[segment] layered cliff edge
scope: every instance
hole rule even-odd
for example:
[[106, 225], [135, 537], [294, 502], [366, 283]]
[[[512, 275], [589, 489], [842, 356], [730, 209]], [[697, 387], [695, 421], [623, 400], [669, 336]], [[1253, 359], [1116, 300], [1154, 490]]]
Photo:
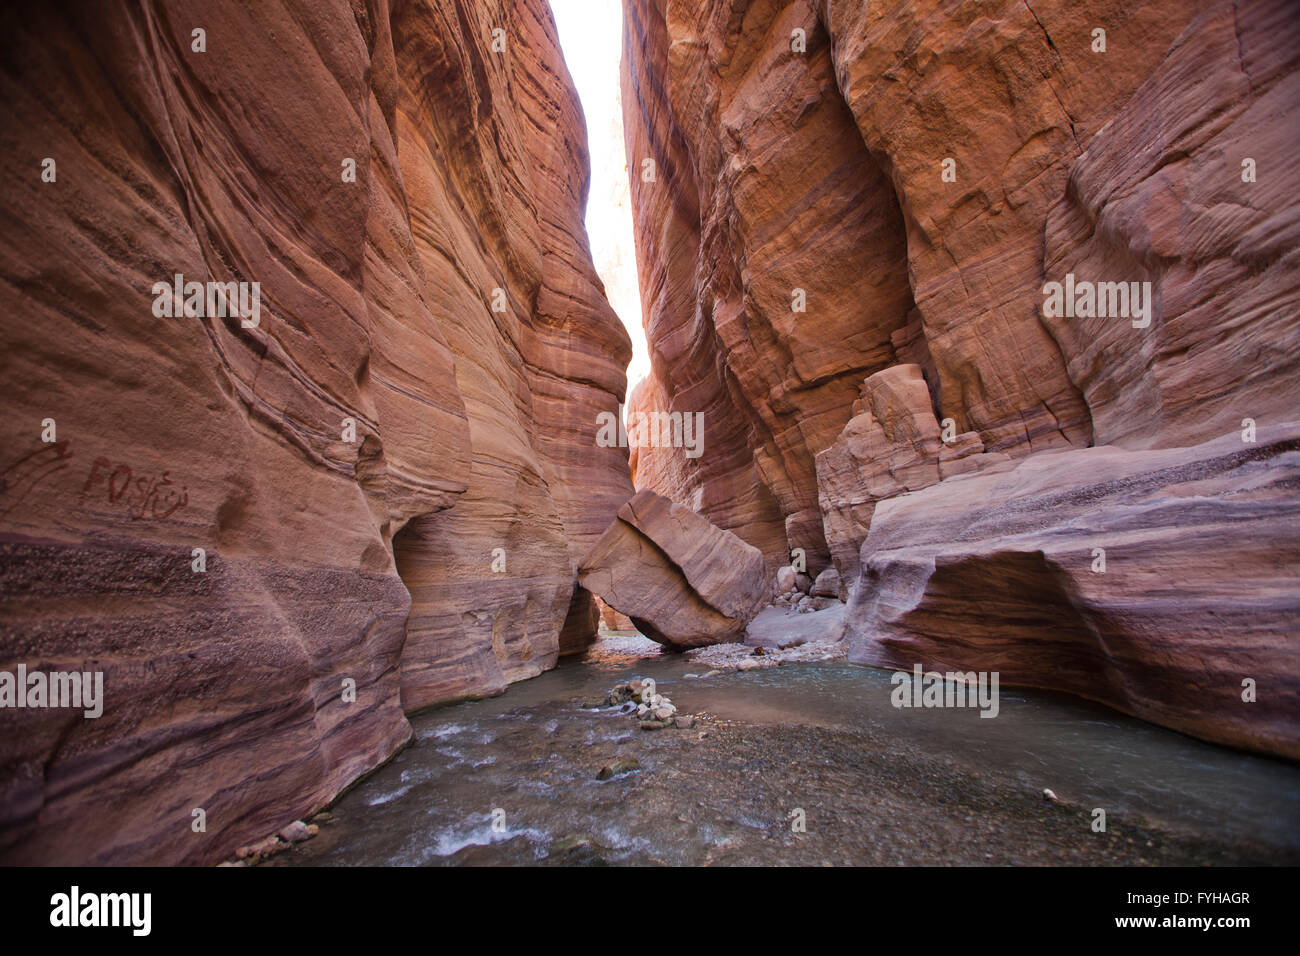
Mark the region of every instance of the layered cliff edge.
[[[0, 353], [4, 368], [0, 509], [0, 670], [103, 672], [103, 715], [89, 719], [71, 708], [0, 709], [0, 859], [12, 863], [209, 863], [319, 807], [398, 748], [411, 733], [404, 712], [441, 701], [496, 693], [591, 639], [598, 609], [575, 583], [576, 564], [633, 493], [624, 450], [596, 446], [593, 422], [622, 403], [630, 342], [605, 300], [581, 226], [587, 187], [586, 137], [546, 0], [328, 0], [312, 4], [15, 4], [0, 16], [0, 90], [6, 199], [0, 225]], [[245, 283], [245, 313], [223, 317], [200, 295], [187, 315], [190, 282]]]
[[802, 551], [811, 575], [833, 564], [847, 586], [850, 658], [883, 666], [1002, 671], [1005, 681], [1071, 691], [1204, 738], [1300, 759], [1300, 574], [1296, 383], [1300, 365], [1300, 21], [1282, 0], [1130, 4], [1101, 0], [850, 2], [846, 0], [624, 0], [623, 99], [643, 305], [653, 373], [633, 390], [633, 412], [703, 413], [704, 454], [651, 445], [633, 450], [634, 483], [686, 505], [762, 550], [772, 570]]

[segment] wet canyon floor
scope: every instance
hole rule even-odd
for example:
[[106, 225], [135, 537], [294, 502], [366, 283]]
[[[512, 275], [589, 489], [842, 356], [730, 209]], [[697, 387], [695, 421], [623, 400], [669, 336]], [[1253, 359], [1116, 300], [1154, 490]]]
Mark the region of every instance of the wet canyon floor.
[[[836, 662], [801, 663], [695, 678], [709, 668], [638, 637], [606, 638], [588, 654], [491, 698], [435, 708], [412, 716], [413, 738], [405, 750], [336, 800], [315, 839], [295, 846], [261, 865], [1146, 865], [1300, 864], [1300, 767], [1210, 745], [1060, 694], [1002, 688], [999, 716], [982, 720], [975, 709], [897, 710], [890, 705], [890, 672]], [[633, 677], [652, 677], [682, 713], [697, 716], [694, 728], [646, 731], [616, 708], [586, 709], [583, 704]], [[1106, 832], [1094, 832], [1094, 808], [1106, 810]], [[619, 772], [599, 780], [603, 767]]]

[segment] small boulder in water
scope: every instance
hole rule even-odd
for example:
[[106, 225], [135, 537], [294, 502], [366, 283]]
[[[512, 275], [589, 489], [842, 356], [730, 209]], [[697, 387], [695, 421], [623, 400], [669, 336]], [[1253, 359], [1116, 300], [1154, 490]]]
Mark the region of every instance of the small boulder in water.
[[608, 701], [609, 705], [617, 705], [632, 699], [635, 695], [631, 690], [628, 684], [622, 683], [613, 688], [608, 697]]
[[597, 779], [602, 780], [606, 780], [632, 772], [641, 768], [639, 761], [635, 759], [622, 759], [614, 762], [601, 768], [597, 775]]
[[1042, 793], [1044, 799], [1054, 803], [1058, 801], [1056, 794], [1051, 789], [1045, 788]]

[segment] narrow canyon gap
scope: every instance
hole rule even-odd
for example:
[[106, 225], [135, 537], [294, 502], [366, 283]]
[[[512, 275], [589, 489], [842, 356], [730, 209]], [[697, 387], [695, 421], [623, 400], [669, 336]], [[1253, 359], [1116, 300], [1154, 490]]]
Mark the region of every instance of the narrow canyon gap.
[[[1300, 23], [1285, 0], [1034, 1], [591, 0], [622, 3], [620, 98], [649, 374], [627, 395], [632, 343], [602, 288], [582, 220], [590, 186], [587, 134], [547, 0], [373, 0], [180, 5], [112, 0], [91, 10], [61, 1], [0, 12], [0, 92], [7, 196], [1, 224], [0, 667], [103, 672], [104, 712], [0, 708], [0, 859], [7, 863], [211, 864], [323, 807], [411, 740], [409, 714], [436, 704], [498, 694], [590, 645], [601, 597], [670, 647], [751, 640], [750, 622], [771, 600], [822, 600], [841, 628], [840, 654], [861, 665], [1000, 673], [1003, 685], [1058, 689], [1215, 743], [1300, 760], [1300, 419], [1293, 404], [1300, 357]], [[626, 406], [633, 414], [701, 416], [702, 449], [600, 442], [596, 426]], [[257, 284], [257, 318], [189, 312], [187, 283]], [[1052, 282], [1072, 289], [1068, 312], [1044, 306]], [[1117, 305], [1120, 286], [1143, 291], [1143, 316]]]
[[[1281, 0], [1127, 3], [1114, 0], [960, 3], [937, 0], [624, 0], [623, 104], [651, 373], [629, 400], [634, 413], [703, 411], [709, 452], [697, 460], [662, 446], [633, 449], [634, 483], [684, 504], [763, 551], [771, 570], [800, 559], [811, 577], [833, 566], [844, 591], [850, 660], [886, 667], [1000, 671], [1005, 683], [1066, 690], [1209, 740], [1300, 758], [1300, 567], [1295, 382], [1300, 363], [1300, 157], [1295, 136], [1300, 24]], [[1044, 307], [1044, 286], [1079, 279], [1081, 288], [1149, 288], [1147, 322], [1094, 306], [1064, 315]], [[1247, 683], [1270, 688], [1247, 701]]]

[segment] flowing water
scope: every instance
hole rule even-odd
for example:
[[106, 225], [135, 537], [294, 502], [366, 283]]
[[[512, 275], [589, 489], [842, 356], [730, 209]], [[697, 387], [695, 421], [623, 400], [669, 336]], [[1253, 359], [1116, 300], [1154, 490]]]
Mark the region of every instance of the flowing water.
[[[974, 709], [894, 709], [890, 672], [836, 662], [802, 663], [693, 679], [706, 668], [636, 637], [605, 640], [585, 662], [568, 662], [495, 698], [446, 706], [413, 716], [411, 745], [336, 801], [318, 837], [274, 858], [267, 865], [364, 865], [732, 863], [751, 864], [1300, 863], [1300, 767], [1221, 748], [1062, 695], [1002, 688], [998, 717], [983, 720]], [[646, 731], [616, 708], [586, 709], [583, 702], [632, 677], [652, 677], [683, 714], [702, 715], [694, 728]], [[1106, 832], [1094, 830], [1095, 808], [1106, 810]], [[616, 772], [607, 780], [597, 778], [606, 765]]]

